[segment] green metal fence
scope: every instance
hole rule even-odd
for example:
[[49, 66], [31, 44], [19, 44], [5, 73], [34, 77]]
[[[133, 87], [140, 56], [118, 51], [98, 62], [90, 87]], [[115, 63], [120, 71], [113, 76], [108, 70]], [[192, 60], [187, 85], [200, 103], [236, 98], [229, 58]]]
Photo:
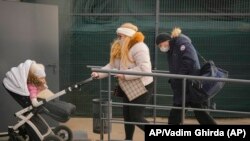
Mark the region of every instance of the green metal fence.
[[[85, 65], [105, 65], [109, 59], [110, 44], [116, 35], [115, 34], [116, 28], [124, 22], [131, 22], [137, 25], [141, 31], [145, 34], [145, 41], [149, 47], [151, 52], [151, 58], [154, 69], [164, 70], [168, 70], [166, 57], [157, 50], [154, 43], [155, 35], [161, 32], [170, 32], [173, 27], [178, 26], [182, 28], [184, 34], [188, 35], [196, 48], [205, 58], [213, 60], [216, 64], [230, 72], [230, 78], [250, 79], [250, 57], [250, 47], [249, 43], [250, 35], [250, 0], [191, 0], [187, 1], [179, 0], [86, 0], [22, 0], [25, 2], [29, 2], [58, 5], [59, 9], [60, 53], [60, 87], [61, 89], [82, 79], [89, 77], [91, 72]], [[221, 93], [214, 98], [217, 107], [221, 109], [238, 110], [249, 111], [250, 104], [249, 102], [250, 98], [248, 86], [233, 84], [227, 84]], [[99, 93], [99, 82], [93, 82], [82, 87], [82, 91], [64, 96], [63, 99], [77, 105], [77, 115], [91, 116], [92, 112], [92, 99], [98, 97]], [[157, 93], [172, 94], [169, 84], [164, 80], [158, 77], [157, 82]], [[170, 104], [172, 99], [160, 101], [163, 103]], [[231, 116], [224, 114], [223, 116]]]

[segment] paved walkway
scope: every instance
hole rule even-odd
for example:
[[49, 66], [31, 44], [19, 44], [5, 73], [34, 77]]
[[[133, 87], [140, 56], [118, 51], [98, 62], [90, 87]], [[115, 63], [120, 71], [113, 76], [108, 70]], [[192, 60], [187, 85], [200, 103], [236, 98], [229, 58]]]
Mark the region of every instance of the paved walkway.
[[[72, 118], [67, 122], [63, 124], [67, 125], [70, 129], [71, 128], [74, 134], [74, 141], [95, 141], [100, 140], [100, 134], [93, 133], [93, 122], [92, 118]], [[216, 119], [217, 123], [222, 125], [250, 125], [250, 118], [222, 118], [218, 119]], [[124, 138], [124, 129], [123, 124], [121, 124], [113, 123], [112, 126], [111, 135], [111, 139], [114, 140], [123, 140]], [[143, 132], [138, 128], [136, 127], [133, 141], [144, 141], [144, 132]], [[198, 122], [194, 119], [186, 119], [185, 122], [185, 124], [198, 124]], [[167, 119], [165, 118], [157, 118], [156, 122], [163, 122], [167, 123]], [[6, 138], [0, 137], [0, 141], [5, 141], [8, 139]], [[105, 134], [103, 138], [105, 140], [107, 140], [107, 134]], [[153, 121], [152, 118], [148, 118], [149, 121]]]
[[[100, 134], [97, 134], [93, 133], [93, 122], [92, 118], [72, 118], [66, 123], [64, 123], [68, 126], [74, 131], [76, 130], [78, 131], [82, 131], [87, 133], [88, 139], [92, 140], [93, 141], [100, 140]], [[244, 125], [250, 125], [250, 118], [228, 118], [226, 119], [216, 119], [216, 120], [218, 124], [239, 125], [239, 124]], [[114, 123], [112, 124], [111, 139], [114, 140], [123, 140], [124, 138], [124, 129], [123, 124], [118, 124]], [[136, 127], [135, 133], [134, 136], [134, 141], [144, 141], [144, 132], [143, 132], [138, 128]], [[198, 122], [194, 119], [186, 119], [184, 123], [187, 124], [198, 124]], [[157, 118], [156, 122], [166, 122], [167, 124], [167, 119], [165, 118]], [[107, 134], [105, 134], [104, 137], [105, 141], [107, 138]], [[149, 120], [152, 121], [151, 117]]]

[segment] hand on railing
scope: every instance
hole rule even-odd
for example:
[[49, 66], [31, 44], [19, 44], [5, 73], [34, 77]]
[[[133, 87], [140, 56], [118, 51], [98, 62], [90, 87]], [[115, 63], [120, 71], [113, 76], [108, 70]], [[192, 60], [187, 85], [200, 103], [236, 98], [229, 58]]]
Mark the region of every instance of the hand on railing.
[[92, 72], [91, 75], [92, 78], [95, 79], [99, 78], [99, 74], [96, 72]]
[[113, 76], [116, 78], [121, 79], [125, 79], [125, 78], [124, 74], [117, 74]]

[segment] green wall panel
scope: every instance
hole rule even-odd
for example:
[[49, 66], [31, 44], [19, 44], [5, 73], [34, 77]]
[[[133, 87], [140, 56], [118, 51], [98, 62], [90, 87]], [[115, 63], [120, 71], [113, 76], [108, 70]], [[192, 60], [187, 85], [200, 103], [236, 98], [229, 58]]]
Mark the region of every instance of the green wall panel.
[[[89, 77], [91, 72], [86, 66], [89, 65], [105, 65], [109, 60], [110, 45], [115, 37], [115, 32], [117, 27], [124, 22], [131, 22], [138, 25], [139, 29], [144, 33], [146, 42], [150, 49], [153, 66], [159, 70], [168, 70], [166, 56], [155, 50], [155, 46], [154, 42], [156, 27], [156, 0], [104, 0], [66, 0], [22, 0], [25, 2], [32, 2], [58, 5], [59, 9], [60, 45], [60, 88], [62, 89], [70, 85]], [[249, 43], [250, 35], [250, 0], [191, 0], [187, 1], [179, 0], [160, 0], [159, 19], [158, 27], [159, 32], [170, 32], [173, 27], [178, 26], [182, 28], [183, 32], [189, 36], [197, 50], [208, 60], [213, 60], [218, 66], [228, 70], [231, 78], [246, 79], [250, 79], [250, 47]], [[216, 104], [217, 109], [231, 110], [250, 111], [250, 90], [249, 85], [245, 85], [236, 83], [227, 83], [224, 88], [213, 100]], [[61, 99], [74, 103], [77, 107], [77, 115], [92, 116], [92, 99], [100, 96], [100, 82], [97, 80], [83, 86], [80, 91], [66, 95]], [[157, 94], [173, 95], [166, 78], [162, 78], [157, 78]], [[163, 105], [172, 105], [171, 97], [157, 97], [158, 104]], [[220, 114], [214, 115], [225, 117], [244, 116], [242, 115]], [[157, 109], [157, 115], [161, 116], [165, 116], [169, 113]], [[121, 109], [114, 109], [114, 115], [121, 115]], [[103, 89], [107, 89], [107, 79], [102, 82]], [[152, 115], [152, 111], [149, 109], [147, 115]], [[103, 94], [104, 98], [108, 94]], [[121, 99], [113, 99], [118, 101]]]

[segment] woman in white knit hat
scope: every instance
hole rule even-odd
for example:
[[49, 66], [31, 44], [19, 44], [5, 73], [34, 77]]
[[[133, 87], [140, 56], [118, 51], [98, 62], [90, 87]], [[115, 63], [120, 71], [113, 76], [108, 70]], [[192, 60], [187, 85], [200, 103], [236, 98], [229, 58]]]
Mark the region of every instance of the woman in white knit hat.
[[[144, 42], [144, 35], [140, 32], [138, 32], [138, 27], [130, 23], [123, 23], [116, 31], [118, 37], [114, 41], [111, 46], [110, 59], [109, 63], [101, 69], [114, 69], [126, 71], [144, 72], [151, 73], [152, 68], [151, 63], [149, 50], [148, 46]], [[118, 80], [121, 88], [121, 92], [119, 92], [123, 94], [123, 103], [145, 104], [149, 101], [151, 94], [153, 90], [153, 78], [149, 76], [128, 75], [124, 74], [116, 74], [115, 76]], [[145, 123], [149, 122], [144, 118], [145, 107], [131, 106], [125, 106], [124, 104], [123, 109], [124, 122], [140, 122]], [[129, 124], [125, 124], [125, 140], [132, 140], [134, 132], [135, 125]], [[91, 76], [94, 78], [101, 79], [108, 76], [108, 73], [102, 73], [92, 72]], [[137, 125], [137, 126], [144, 131], [144, 125]]]

